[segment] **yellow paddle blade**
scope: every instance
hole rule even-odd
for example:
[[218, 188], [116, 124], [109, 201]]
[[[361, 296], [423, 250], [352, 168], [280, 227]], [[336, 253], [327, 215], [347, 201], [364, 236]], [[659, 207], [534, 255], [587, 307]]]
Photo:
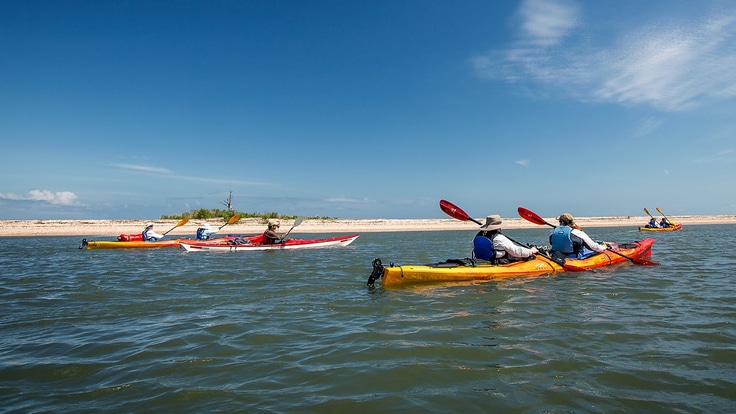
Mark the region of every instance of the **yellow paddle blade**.
[[230, 224], [232, 224], [239, 220], [240, 216], [240, 214], [237, 214], [235, 215], [229, 219], [227, 223]]
[[184, 218], [177, 223], [175, 227], [178, 227], [183, 225], [187, 223], [188, 223], [189, 219], [190, 218]]
[[647, 215], [651, 216], [651, 215], [647, 208], [644, 208], [644, 211]]

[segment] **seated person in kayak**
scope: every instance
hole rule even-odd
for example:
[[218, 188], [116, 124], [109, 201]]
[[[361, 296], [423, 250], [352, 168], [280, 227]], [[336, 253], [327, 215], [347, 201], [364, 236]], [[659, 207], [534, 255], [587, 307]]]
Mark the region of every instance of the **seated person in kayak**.
[[154, 223], [150, 222], [148, 222], [143, 232], [142, 231], [143, 240], [146, 241], [157, 241], [165, 237], [164, 236], [164, 235], [158, 233], [153, 230]]
[[218, 230], [213, 230], [211, 229], [209, 224], [207, 223], [202, 223], [199, 227], [196, 232], [196, 239], [199, 240], [209, 240], [212, 235], [217, 233]]
[[502, 221], [500, 215], [490, 215], [486, 217], [486, 223], [480, 227], [480, 230], [473, 240], [474, 247], [473, 252], [474, 258], [489, 261], [495, 264], [503, 264], [522, 260], [531, 257], [538, 252], [536, 247], [528, 248], [517, 244], [501, 233]]
[[657, 228], [659, 227], [655, 218], [653, 216], [651, 219], [645, 227], [650, 228]]
[[672, 224], [664, 217], [663, 217], [660, 222], [659, 227], [664, 228], [672, 226]]
[[283, 242], [283, 236], [276, 231], [280, 228], [280, 224], [277, 220], [269, 219], [268, 224], [268, 228], [263, 234], [263, 239], [262, 244], [274, 244]]
[[567, 258], [572, 258], [583, 259], [606, 250], [607, 246], [595, 242], [583, 231], [575, 224], [573, 216], [569, 213], [564, 213], [557, 217], [559, 225], [551, 231], [549, 238], [553, 254], [557, 252]]

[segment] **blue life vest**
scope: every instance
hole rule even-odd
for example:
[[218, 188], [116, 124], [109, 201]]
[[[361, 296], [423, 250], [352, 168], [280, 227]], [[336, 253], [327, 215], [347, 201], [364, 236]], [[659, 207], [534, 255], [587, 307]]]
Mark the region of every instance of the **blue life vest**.
[[474, 238], [473, 243], [474, 248], [473, 250], [474, 256], [479, 259], [490, 261], [495, 261], [496, 259], [495, 249], [494, 249], [492, 240], [482, 235], [478, 235]]
[[196, 239], [199, 240], [203, 240], [208, 239], [204, 237], [204, 233], [205, 229], [203, 228], [198, 228], [196, 232]]
[[555, 228], [550, 236], [551, 250], [558, 251], [566, 255], [575, 253], [575, 250], [573, 242], [571, 238], [571, 234], [572, 228], [568, 226], [559, 226]]
[[142, 233], [142, 237], [143, 241], [150, 241], [152, 240], [147, 237], [147, 231], [144, 230]]

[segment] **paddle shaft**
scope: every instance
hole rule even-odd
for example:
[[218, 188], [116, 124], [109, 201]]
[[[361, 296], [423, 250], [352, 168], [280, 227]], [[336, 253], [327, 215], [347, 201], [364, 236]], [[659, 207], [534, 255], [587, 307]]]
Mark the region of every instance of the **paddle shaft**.
[[177, 228], [185, 224], [189, 221], [189, 218], [185, 218], [181, 220], [176, 224], [176, 225], [164, 233], [162, 234], [165, 235]]
[[656, 266], [660, 264], [656, 262], [639, 259], [635, 259], [620, 253], [608, 247], [607, 250], [613, 253], [629, 260], [634, 264], [639, 265]]
[[229, 224], [232, 224], [239, 220], [240, 216], [241, 215], [237, 214], [232, 217], [224, 224], [218, 228], [218, 232], [224, 227]]
[[282, 240], [286, 239], [286, 238], [291, 232], [294, 228], [298, 226], [302, 223], [304, 218], [302, 217], [298, 217], [293, 225], [290, 229], [281, 239]]
[[659, 207], [656, 207], [657, 211], [666, 219], [667, 223], [672, 224], [670, 225], [675, 225], [675, 223], [670, 221], [670, 219], [666, 216], [664, 214]]

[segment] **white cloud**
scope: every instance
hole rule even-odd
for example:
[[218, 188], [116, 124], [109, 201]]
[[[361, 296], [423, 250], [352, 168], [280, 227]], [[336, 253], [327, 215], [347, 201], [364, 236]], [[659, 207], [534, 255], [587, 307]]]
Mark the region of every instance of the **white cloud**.
[[[736, 40], [736, 10], [719, 10], [718, 14], [698, 16], [662, 16], [643, 25], [613, 34], [614, 41], [608, 45], [593, 44], [591, 35], [611, 35], [595, 32], [596, 28], [609, 26], [588, 22], [583, 30], [578, 30], [582, 12], [569, 2], [534, 0], [527, 0], [520, 9], [519, 41], [505, 48], [474, 57], [472, 63], [479, 76], [514, 83], [528, 82], [551, 87], [582, 101], [612, 102], [624, 105], [647, 105], [663, 111], [683, 111], [708, 103], [736, 97]], [[626, 16], [618, 16], [622, 21]]]
[[9, 200], [45, 202], [50, 204], [71, 206], [72, 205], [78, 205], [77, 199], [77, 195], [72, 192], [65, 191], [59, 192], [53, 192], [46, 190], [30, 190], [26, 196], [21, 196], [10, 193], [0, 193], [0, 198]]
[[515, 163], [523, 166], [526, 167], [529, 165], [530, 161], [531, 160], [525, 159], [521, 160], [519, 160], [515, 161]]
[[579, 13], [576, 4], [560, 1], [534, 0], [525, 0], [520, 7], [520, 14], [522, 18], [521, 28], [525, 36], [525, 41], [533, 45], [544, 46], [551, 46], [560, 43], [563, 37], [569, 33], [577, 24]]

